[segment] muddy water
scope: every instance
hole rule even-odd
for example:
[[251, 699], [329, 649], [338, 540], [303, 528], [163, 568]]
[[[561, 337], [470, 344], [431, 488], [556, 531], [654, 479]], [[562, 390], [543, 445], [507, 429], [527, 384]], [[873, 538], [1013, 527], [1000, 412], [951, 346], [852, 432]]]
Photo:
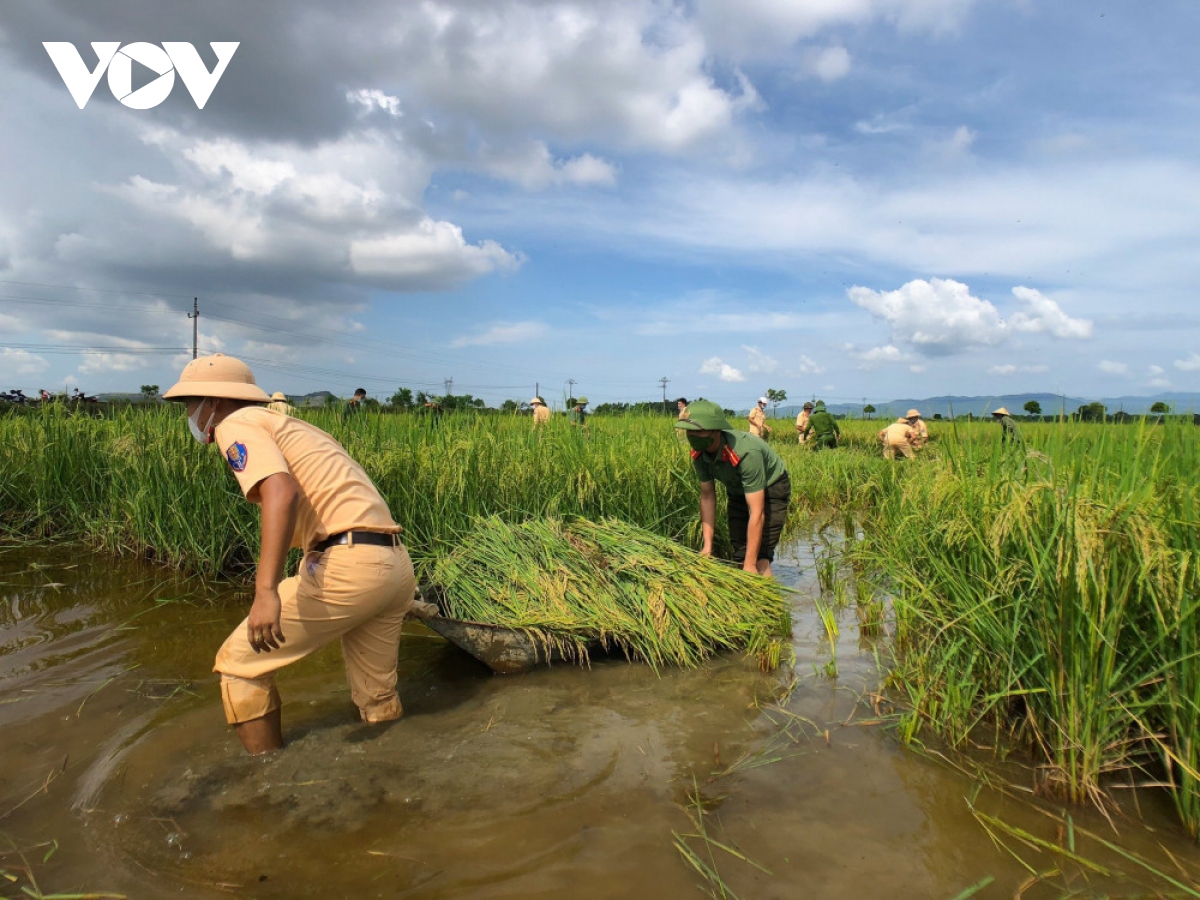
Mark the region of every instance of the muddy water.
[[[1185, 885], [1194, 885], [1197, 855], [1153, 793], [1136, 795], [1147, 826], [1121, 820], [1119, 836], [1094, 812], [1071, 810], [1080, 864], [1014, 837], [1014, 828], [1055, 846], [1072, 840], [1057, 807], [991, 788], [934, 758], [901, 747], [875, 696], [885, 644], [859, 638], [853, 607], [838, 611], [837, 678], [829, 677], [831, 650], [815, 606], [814, 540], [792, 544], [776, 569], [795, 588], [795, 666], [767, 676], [736, 656], [721, 657], [699, 671], [660, 673], [618, 660], [597, 660], [589, 670], [560, 666], [517, 677], [496, 677], [416, 625], [401, 643], [402, 721], [380, 729], [357, 724], [334, 647], [281, 676], [287, 747], [266, 758], [247, 759], [225, 726], [210, 666], [214, 650], [245, 610], [238, 597], [201, 597], [197, 584], [73, 551], [0, 551], [0, 897], [18, 893], [33, 877], [45, 892], [108, 891], [135, 897], [550, 897], [696, 896], [697, 890], [747, 897], [959, 897], [1013, 897], [1134, 895], [1179, 889], [1083, 834], [1094, 831]], [[682, 844], [710, 874], [702, 876], [679, 850]]]

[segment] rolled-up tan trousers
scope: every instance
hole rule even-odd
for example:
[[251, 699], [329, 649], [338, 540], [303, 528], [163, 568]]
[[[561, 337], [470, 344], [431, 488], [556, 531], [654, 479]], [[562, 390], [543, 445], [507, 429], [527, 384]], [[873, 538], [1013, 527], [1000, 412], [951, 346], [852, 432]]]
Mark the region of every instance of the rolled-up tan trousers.
[[311, 554], [301, 562], [301, 573], [280, 582], [281, 626], [286, 642], [269, 652], [255, 653], [248, 640], [246, 619], [234, 629], [217, 654], [214, 671], [220, 673], [223, 701], [228, 723], [235, 724], [259, 718], [280, 708], [273, 672], [310, 654], [340, 637], [351, 695], [365, 722], [380, 722], [399, 718], [402, 711], [396, 691], [398, 646], [402, 622], [414, 599], [414, 573], [407, 550], [402, 546], [335, 545], [319, 555]]
[[906, 442], [899, 444], [885, 444], [883, 454], [885, 459], [894, 459], [898, 456], [905, 459], [914, 459], [914, 451], [912, 445]]

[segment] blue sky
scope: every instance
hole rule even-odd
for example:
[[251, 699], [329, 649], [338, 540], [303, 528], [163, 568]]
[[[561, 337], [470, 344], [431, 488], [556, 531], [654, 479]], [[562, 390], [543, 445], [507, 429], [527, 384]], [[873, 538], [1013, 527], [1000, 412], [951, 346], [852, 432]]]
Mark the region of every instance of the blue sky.
[[[1196, 301], [1200, 228], [1200, 71], [1194, 52], [1200, 9], [1193, 3], [1116, 4], [1030, 0], [712, 0], [688, 2], [351, 2], [330, 13], [323, 4], [206, 2], [187, 8], [125, 2], [83, 6], [63, 1], [7, 5], [0, 19], [0, 123], [0, 387], [136, 390], [141, 383], [170, 384], [189, 356], [191, 296], [201, 297], [201, 348], [247, 357], [268, 390], [390, 393], [399, 385], [502, 399], [561, 398], [569, 380], [594, 403], [662, 396], [706, 396], [742, 408], [770, 387], [836, 401], [1047, 390], [1089, 397], [1200, 389]], [[72, 41], [90, 68], [96, 40], [194, 42], [211, 68], [210, 40], [241, 42], [203, 110], [178, 82], [165, 103], [142, 111], [119, 104], [103, 78], [84, 109], [78, 109], [41, 42]]]

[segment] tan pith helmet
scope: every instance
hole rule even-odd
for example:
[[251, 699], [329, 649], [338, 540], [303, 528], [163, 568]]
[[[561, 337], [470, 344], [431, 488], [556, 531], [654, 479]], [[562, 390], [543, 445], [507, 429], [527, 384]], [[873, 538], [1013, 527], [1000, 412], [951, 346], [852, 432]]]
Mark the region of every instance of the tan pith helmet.
[[530, 405], [545, 405], [543, 400], [539, 397], [534, 397], [527, 403]]
[[913, 408], [908, 410], [905, 416], [907, 418], [919, 418], [920, 414], [917, 409]]
[[179, 381], [162, 395], [164, 399], [182, 401], [191, 398], [218, 398], [262, 402], [267, 402], [271, 398], [256, 384], [252, 371], [243, 361], [217, 353], [210, 356], [194, 359], [183, 369]]
[[1000, 407], [995, 410], [992, 413], [993, 416], [1006, 416], [1010, 415], [1009, 411], [1004, 407]]
[[286, 402], [288, 397], [282, 392], [277, 391], [272, 393], [270, 397], [271, 401], [279, 401]]

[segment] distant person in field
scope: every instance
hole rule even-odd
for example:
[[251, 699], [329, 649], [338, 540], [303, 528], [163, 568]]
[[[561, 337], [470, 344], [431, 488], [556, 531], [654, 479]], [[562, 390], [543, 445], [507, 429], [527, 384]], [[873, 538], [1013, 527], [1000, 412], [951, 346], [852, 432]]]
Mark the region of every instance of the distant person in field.
[[749, 433], [754, 435], [764, 440], [768, 440], [772, 429], [766, 424], [765, 409], [769, 401], [766, 397], [760, 397], [757, 402], [755, 407], [749, 411]]
[[804, 444], [806, 439], [805, 432], [814, 407], [813, 401], [805, 401], [801, 411], [797, 416], [796, 421], [796, 429], [799, 443]]
[[694, 471], [700, 483], [700, 514], [702, 530], [702, 555], [712, 556], [716, 520], [716, 480], [724, 483], [727, 494], [728, 528], [735, 560], [744, 570], [770, 577], [774, 552], [787, 517], [790, 494], [790, 481], [786, 467], [779, 455], [762, 439], [752, 434], [733, 430], [718, 405], [706, 400], [698, 400], [690, 405], [690, 417], [675, 422], [675, 428], [683, 430], [690, 445]]
[[678, 414], [676, 419], [681, 420], [688, 419], [689, 414], [688, 400], [684, 397], [679, 397], [676, 401]]
[[363, 411], [367, 393], [365, 389], [360, 387], [356, 389], [351, 399], [346, 403], [343, 413], [343, 417], [347, 418]]
[[921, 450], [928, 442], [928, 427], [916, 408], [908, 410], [905, 417], [908, 423], [915, 433], [915, 439], [913, 444], [914, 450]]
[[[379, 723], [401, 718], [402, 708], [396, 691], [398, 646], [402, 622], [415, 597], [413, 567], [386, 502], [363, 469], [330, 435], [302, 420], [263, 407], [269, 400], [244, 362], [218, 354], [192, 360], [163, 398], [186, 404], [189, 431], [202, 444], [216, 444], [248, 501], [261, 507], [261, 539], [253, 600], [247, 618], [229, 635], [217, 655], [213, 670], [221, 674], [221, 690], [226, 716], [248, 753], [259, 754], [282, 746], [281, 703], [274, 679], [277, 671], [340, 638], [351, 698], [365, 723]], [[305, 551], [297, 576], [283, 578], [289, 546]]]
[[575, 404], [570, 411], [568, 419], [571, 425], [580, 428], [582, 432], [587, 432], [587, 415], [586, 408], [589, 402], [587, 397], [583, 396], [576, 398]]
[[910, 459], [914, 457], [915, 442], [917, 437], [907, 418], [898, 418], [895, 422], [887, 426], [877, 434], [883, 445], [883, 456], [887, 459]]
[[819, 400], [815, 403], [812, 414], [802, 434], [806, 443], [810, 444], [815, 451], [828, 448], [836, 448], [840, 439], [840, 429], [835, 419], [827, 410], [823, 401]]
[[533, 411], [533, 425], [535, 428], [543, 426], [550, 421], [551, 415], [550, 411], [541, 397], [534, 397], [528, 402]]
[[287, 415], [295, 415], [295, 408], [289, 403], [285, 394], [277, 391], [272, 394], [270, 398], [271, 402], [268, 404], [268, 408]]
[[1021, 439], [1019, 430], [1016, 423], [1009, 412], [1005, 407], [1001, 407], [992, 412], [992, 416], [1000, 425], [1002, 430], [1001, 439], [1002, 444], [1006, 444], [1011, 441], [1014, 445], [1020, 443]]

